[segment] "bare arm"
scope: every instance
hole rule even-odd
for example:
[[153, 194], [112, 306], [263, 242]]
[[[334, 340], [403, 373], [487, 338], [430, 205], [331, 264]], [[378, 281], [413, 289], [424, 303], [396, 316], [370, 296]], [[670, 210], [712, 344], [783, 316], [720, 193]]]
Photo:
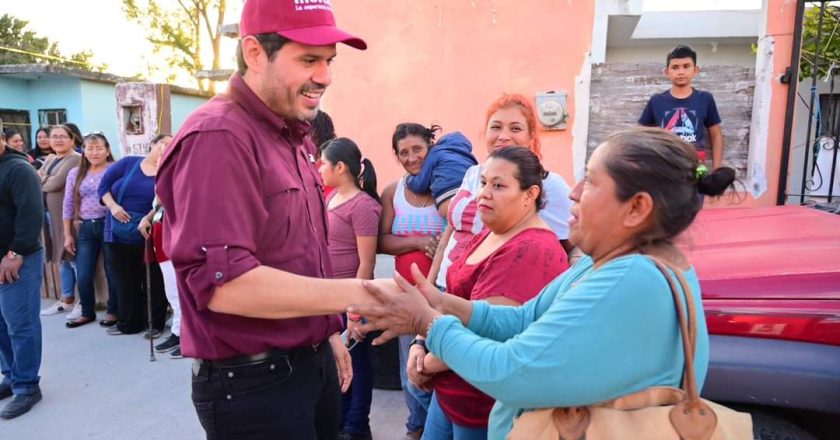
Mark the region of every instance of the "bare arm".
[[357, 236], [356, 238], [357, 248], [360, 264], [356, 274], [356, 278], [365, 279], [373, 279], [376, 256], [377, 236]]
[[379, 252], [391, 255], [397, 255], [416, 250], [420, 248], [419, 239], [424, 238], [417, 236], [398, 236], [391, 234], [395, 213], [393, 201], [397, 185], [396, 181], [388, 185], [384, 190], [380, 198], [382, 205], [382, 215], [380, 221], [378, 247]]
[[434, 256], [432, 265], [428, 274], [427, 279], [434, 284], [438, 276], [443, 259], [446, 247], [454, 231], [450, 224], [447, 226], [440, 238], [437, 249]]
[[[305, 277], [265, 266], [259, 266], [216, 288], [208, 305], [209, 309], [216, 312], [256, 318], [273, 319], [282, 319], [343, 313], [349, 304], [354, 303], [370, 304], [375, 302], [363, 287], [359, 279], [322, 279]], [[388, 285], [381, 282], [382, 287]]]
[[708, 131], [710, 139], [712, 158], [712, 163], [713, 169], [719, 168], [722, 163], [722, 158], [724, 142], [720, 123], [712, 126], [708, 127]]

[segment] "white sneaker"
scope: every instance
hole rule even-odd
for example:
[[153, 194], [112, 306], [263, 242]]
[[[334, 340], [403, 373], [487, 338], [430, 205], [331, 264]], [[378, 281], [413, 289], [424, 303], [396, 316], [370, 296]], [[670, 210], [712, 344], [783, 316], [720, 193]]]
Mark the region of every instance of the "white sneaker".
[[53, 315], [61, 313], [68, 312], [72, 306], [72, 304], [67, 304], [60, 300], [51, 306], [41, 311], [39, 315], [46, 316]]
[[66, 315], [66, 320], [69, 321], [73, 321], [81, 317], [82, 315], [82, 308], [81, 303], [77, 302], [71, 307], [73, 307], [72, 311]]

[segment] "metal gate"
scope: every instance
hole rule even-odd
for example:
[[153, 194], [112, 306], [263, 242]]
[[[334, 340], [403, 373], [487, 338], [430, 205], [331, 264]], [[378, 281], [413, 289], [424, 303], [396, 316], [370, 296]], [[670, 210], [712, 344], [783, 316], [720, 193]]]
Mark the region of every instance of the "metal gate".
[[820, 205], [832, 210], [840, 204], [840, 165], [837, 160], [840, 149], [840, 78], [836, 78], [840, 73], [840, 1], [805, 1], [799, 0], [797, 10], [791, 65], [781, 81], [789, 84], [777, 204], [791, 203]]

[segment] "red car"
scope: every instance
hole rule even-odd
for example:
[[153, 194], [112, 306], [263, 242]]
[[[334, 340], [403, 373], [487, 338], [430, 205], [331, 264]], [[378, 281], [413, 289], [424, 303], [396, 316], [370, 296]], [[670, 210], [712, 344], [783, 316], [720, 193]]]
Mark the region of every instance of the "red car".
[[840, 280], [840, 216], [801, 206], [782, 206], [766, 208], [735, 208], [703, 210], [691, 228], [680, 240], [699, 276], [710, 337], [710, 366], [702, 395], [712, 400], [726, 403], [753, 414], [756, 439], [789, 439], [840, 438]]

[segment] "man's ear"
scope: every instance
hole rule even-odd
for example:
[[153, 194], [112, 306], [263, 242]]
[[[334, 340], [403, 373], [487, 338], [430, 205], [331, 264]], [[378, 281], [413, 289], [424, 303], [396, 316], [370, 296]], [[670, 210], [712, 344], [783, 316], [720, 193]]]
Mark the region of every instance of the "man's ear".
[[653, 221], [653, 201], [651, 195], [646, 192], [639, 192], [628, 200], [629, 208], [624, 214], [623, 225], [628, 228], [632, 229], [647, 225], [651, 221]]
[[248, 36], [243, 39], [241, 43], [243, 59], [248, 68], [248, 71], [260, 72], [264, 63], [267, 59], [264, 50], [256, 38], [252, 36]]

